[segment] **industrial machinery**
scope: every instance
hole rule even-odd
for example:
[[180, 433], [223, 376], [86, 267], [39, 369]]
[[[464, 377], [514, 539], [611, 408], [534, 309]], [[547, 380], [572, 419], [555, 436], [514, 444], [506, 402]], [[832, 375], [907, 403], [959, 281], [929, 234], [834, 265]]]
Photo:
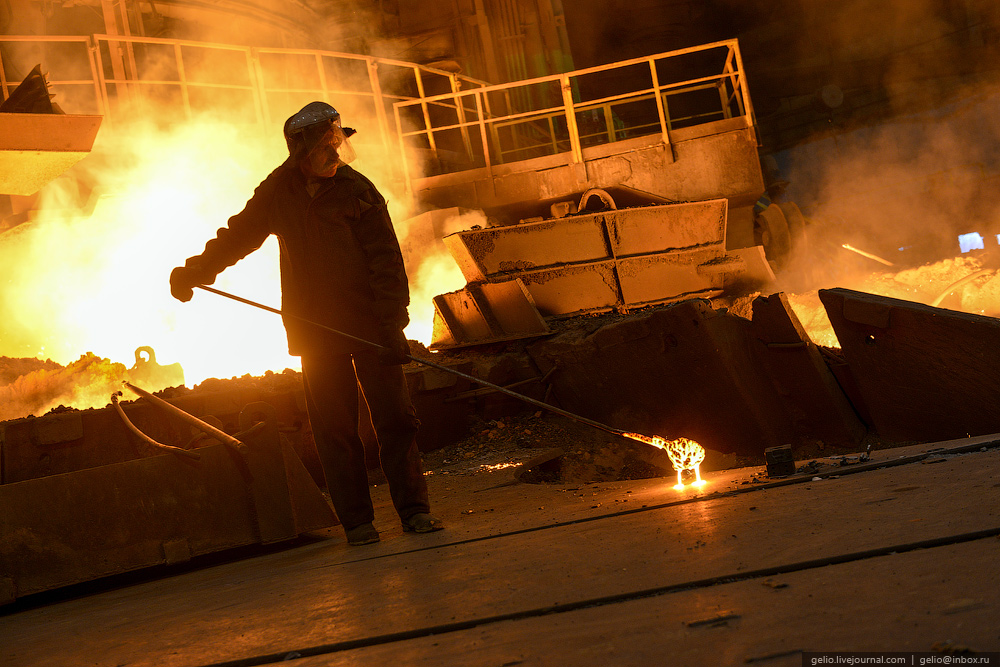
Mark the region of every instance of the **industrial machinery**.
[[794, 204], [770, 204], [759, 157], [755, 119], [737, 42], [732, 40], [552, 76], [423, 97], [394, 104], [399, 139], [410, 154], [422, 156], [421, 173], [406, 173], [409, 190], [425, 207], [479, 209], [490, 224], [454, 233], [443, 239], [470, 285], [462, 291], [436, 298], [435, 347], [446, 347], [545, 332], [522, 317], [512, 332], [499, 325], [497, 303], [484, 292], [484, 286], [519, 281], [504, 291], [504, 308], [536, 309], [542, 319], [613, 310], [621, 311], [696, 297], [709, 297], [769, 283], [804, 239], [804, 221]]

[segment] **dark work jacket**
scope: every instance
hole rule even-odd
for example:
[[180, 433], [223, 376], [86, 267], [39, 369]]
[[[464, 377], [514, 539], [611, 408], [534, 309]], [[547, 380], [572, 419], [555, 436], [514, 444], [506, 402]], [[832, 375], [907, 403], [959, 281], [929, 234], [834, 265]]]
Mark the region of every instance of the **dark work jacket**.
[[290, 316], [297, 316], [375, 343], [382, 343], [381, 333], [386, 328], [402, 329], [408, 322], [409, 291], [402, 256], [383, 197], [369, 180], [349, 166], [341, 166], [332, 178], [324, 179], [313, 197], [309, 194], [305, 177], [289, 158], [260, 184], [242, 211], [229, 219], [228, 226], [220, 229], [201, 254], [187, 260], [187, 265], [199, 265], [207, 271], [218, 273], [260, 247], [269, 235], [274, 234], [279, 240], [283, 314], [290, 354], [301, 355], [312, 351], [351, 352], [369, 348], [365, 345], [336, 335]]

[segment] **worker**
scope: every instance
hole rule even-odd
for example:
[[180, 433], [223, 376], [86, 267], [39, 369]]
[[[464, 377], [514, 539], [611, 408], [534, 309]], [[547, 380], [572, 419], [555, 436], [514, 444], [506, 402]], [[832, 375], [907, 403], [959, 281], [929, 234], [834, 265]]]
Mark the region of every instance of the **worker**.
[[[311, 102], [283, 124], [290, 157], [261, 182], [243, 210], [232, 217], [201, 252], [170, 273], [171, 294], [184, 303], [192, 298], [194, 286], [212, 284], [218, 273], [260, 247], [272, 233], [279, 240], [283, 318], [290, 354], [301, 357], [307, 411], [332, 503], [351, 546], [379, 542], [369, 488], [364, 446], [359, 433], [359, 384], [370, 413], [379, 448], [380, 463], [404, 531], [426, 533], [442, 529], [442, 521], [430, 514], [427, 488], [415, 436], [419, 426], [401, 366], [409, 360], [409, 346], [402, 329], [408, 324], [409, 289], [401, 252], [384, 199], [370, 180], [347, 164], [355, 156], [348, 139], [356, 130], [342, 126], [340, 114], [326, 102]], [[331, 332], [340, 331], [374, 346]]]

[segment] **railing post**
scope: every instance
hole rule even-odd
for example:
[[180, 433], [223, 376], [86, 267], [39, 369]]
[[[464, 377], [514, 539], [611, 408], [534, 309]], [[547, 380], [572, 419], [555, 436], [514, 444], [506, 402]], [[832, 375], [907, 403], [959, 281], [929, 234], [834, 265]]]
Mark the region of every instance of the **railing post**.
[[559, 78], [560, 82], [564, 107], [565, 111], [570, 143], [574, 162], [579, 163], [583, 163], [582, 149], [576, 117], [574, 103], [572, 95], [572, 88], [568, 75], [563, 75]]
[[424, 101], [425, 93], [423, 85], [421, 72], [418, 66], [414, 66], [413, 70], [417, 87], [418, 95], [421, 101], [420, 105], [422, 112], [430, 150], [436, 153], [436, 144], [433, 133], [432, 123], [429, 114], [429, 109], [426, 102]]
[[406, 194], [411, 197], [413, 193], [412, 180], [410, 172], [410, 161], [407, 154], [399, 108], [399, 104], [394, 104], [393, 109], [397, 132], [397, 136], [399, 147], [399, 152], [401, 160]]
[[324, 101], [329, 101], [329, 93], [321, 53], [315, 53], [315, 57], [322, 95]]
[[[112, 125], [115, 123], [112, 115], [112, 109], [108, 92], [108, 83], [104, 73], [103, 60], [100, 49], [100, 40], [95, 37], [95, 48], [94, 55], [96, 63], [99, 85], [106, 112], [105, 121]], [[113, 58], [111, 51], [111, 47], [109, 42], [109, 53]]]
[[[373, 99], [379, 130], [382, 136], [383, 145], [387, 152], [390, 151], [390, 128], [386, 114], [385, 105], [378, 72], [378, 62], [371, 58], [366, 59], [370, 88], [373, 94]], [[400, 139], [400, 149], [403, 150], [402, 139], [402, 133], [399, 122], [398, 110], [394, 109], [397, 125], [397, 132]], [[404, 169], [404, 178], [409, 192], [409, 179]], [[404, 158], [404, 167], [406, 162]]]
[[257, 121], [261, 128], [262, 132], [266, 131], [265, 120], [265, 115], [263, 107], [261, 84], [254, 61], [253, 48], [248, 48], [244, 51], [246, 63], [248, 78], [250, 85]]
[[490, 153], [490, 149], [483, 105], [483, 95], [480, 91], [476, 91], [475, 95], [478, 119], [483, 147], [485, 166], [488, 174], [492, 180], [492, 166], [493, 162]]
[[107, 119], [110, 111], [105, 95], [102, 94], [102, 87], [100, 83], [100, 78], [98, 74], [98, 50], [96, 38], [88, 35], [86, 45], [94, 88], [96, 108], [99, 113]]
[[251, 81], [255, 82], [255, 87], [259, 92], [259, 101], [263, 124], [266, 127], [271, 124], [271, 120], [263, 69], [260, 62], [260, 55], [258, 49], [254, 47], [250, 47], [248, 51], [248, 58], [251, 77]]
[[190, 120], [192, 116], [189, 93], [187, 86], [185, 71], [182, 56], [181, 47], [179, 43], [174, 43], [174, 51], [183, 104], [186, 112], [187, 118]]
[[8, 85], [5, 73], [5, 69], [2, 55], [2, 51], [0, 51], [0, 93], [2, 93], [3, 98], [6, 99], [9, 97], [9, 93], [7, 89], [7, 85]]
[[658, 74], [656, 70], [656, 60], [651, 57], [649, 61], [651, 77], [656, 103], [661, 132], [661, 137], [664, 145], [669, 147], [671, 143], [669, 135], [670, 126], [669, 115], [665, 96], [661, 91], [658, 79]]
[[456, 105], [457, 117], [462, 130], [460, 130], [464, 146], [470, 163], [474, 163], [474, 155], [471, 144], [471, 140], [466, 123], [466, 118], [463, 97], [459, 94], [461, 86], [456, 74], [450, 73], [449, 78]]
[[737, 70], [736, 74], [740, 91], [740, 95], [743, 102], [742, 106], [743, 112], [747, 117], [748, 125], [755, 126], [753, 109], [745, 79], [745, 71], [743, 65], [742, 58], [739, 50], [738, 43], [734, 41], [730, 47], [735, 54]]
[[[719, 92], [722, 105], [724, 118], [732, 118], [730, 108], [731, 103], [735, 98], [741, 117], [745, 112], [742, 98], [739, 94], [740, 88], [736, 73], [733, 66], [733, 61], [735, 53], [732, 45], [730, 45], [719, 84]], [[731, 95], [725, 87], [727, 77], [732, 90]]]

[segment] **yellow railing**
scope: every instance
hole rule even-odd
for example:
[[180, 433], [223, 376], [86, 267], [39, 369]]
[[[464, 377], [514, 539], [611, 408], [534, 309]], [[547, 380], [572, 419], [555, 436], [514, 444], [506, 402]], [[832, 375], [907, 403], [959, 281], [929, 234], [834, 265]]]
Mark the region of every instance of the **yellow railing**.
[[[394, 103], [395, 130], [402, 151], [423, 152], [429, 172], [439, 174], [479, 168], [493, 169], [496, 165], [567, 152], [574, 162], [583, 162], [583, 149], [645, 135], [659, 135], [666, 146], [674, 129], [729, 118], [744, 117], [749, 128], [755, 124], [737, 41], [729, 40], [566, 73], [506, 84], [483, 86]], [[601, 91], [602, 97], [587, 97], [590, 90]]]
[[321, 99], [373, 120], [388, 150], [396, 150], [395, 129], [389, 120], [393, 103], [411, 101], [420, 106], [427, 95], [485, 86], [485, 82], [413, 63], [332, 51], [252, 47], [174, 39], [104, 35], [76, 36], [0, 36], [0, 91], [5, 99], [34, 65], [41, 62], [57, 101], [66, 113], [91, 113], [105, 116], [104, 127], [113, 127], [116, 121], [146, 104], [170, 110], [187, 119], [201, 112], [225, 112], [240, 121], [271, 128], [310, 100]]
[[5, 98], [34, 64], [42, 63], [58, 103], [69, 113], [95, 113], [105, 116], [104, 127], [112, 130], [117, 120], [147, 104], [190, 118], [202, 112], [225, 113], [233, 120], [270, 129], [308, 101], [323, 98], [338, 107], [352, 125], [360, 118], [368, 133], [377, 132], [387, 152], [400, 151], [423, 162], [420, 174], [415, 174], [412, 160], [400, 160], [400, 177], [411, 183], [415, 177], [494, 166], [547, 155], [566, 154], [575, 162], [583, 162], [583, 149], [639, 136], [658, 135], [669, 146], [673, 129], [741, 115], [753, 127], [753, 113], [736, 39], [545, 77], [497, 85], [408, 62], [321, 50], [267, 48], [132, 36], [0, 36], [0, 88]]

